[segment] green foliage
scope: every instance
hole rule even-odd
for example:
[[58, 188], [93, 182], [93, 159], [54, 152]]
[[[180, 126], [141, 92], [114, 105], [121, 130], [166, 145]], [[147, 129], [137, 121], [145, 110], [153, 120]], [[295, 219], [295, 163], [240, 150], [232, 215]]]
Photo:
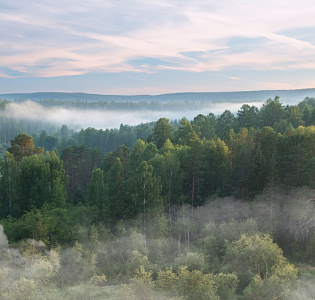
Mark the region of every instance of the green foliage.
[[137, 169], [134, 177], [130, 179], [129, 184], [130, 197], [132, 201], [129, 212], [131, 216], [136, 216], [140, 213], [144, 213], [144, 218], [146, 218], [146, 213], [151, 209], [159, 209], [162, 204], [162, 200], [160, 196], [161, 188], [160, 181], [160, 177], [154, 177], [153, 172], [153, 167], [144, 160]]
[[153, 141], [156, 145], [159, 150], [164, 144], [167, 140], [172, 140], [173, 137], [172, 126], [173, 125], [169, 124], [169, 119], [165, 118], [160, 118], [155, 124], [154, 129], [153, 127], [152, 139]]
[[249, 284], [244, 291], [245, 298], [248, 299], [277, 299], [282, 300], [288, 299], [288, 295], [297, 288], [297, 275], [298, 271], [293, 265], [289, 264], [283, 264], [277, 265], [272, 267], [273, 274], [269, 278], [263, 279], [257, 274], [256, 275]]
[[230, 130], [234, 128], [235, 119], [233, 114], [228, 110], [226, 110], [217, 118], [216, 129], [216, 133], [220, 139], [226, 140], [229, 134]]
[[288, 264], [283, 256], [283, 252], [275, 242], [267, 235], [259, 236], [261, 235], [256, 235], [250, 236], [242, 235], [240, 239], [229, 244], [224, 258], [225, 262], [224, 270], [231, 272], [235, 272], [241, 282], [240, 286], [241, 290], [245, 288], [250, 283], [253, 278], [259, 278], [266, 281], [272, 280], [276, 280], [276, 278], [281, 278], [282, 274], [287, 274], [283, 276], [292, 284], [296, 281], [297, 270], [292, 265]]
[[174, 268], [179, 269], [180, 269], [181, 266], [186, 266], [188, 271], [198, 270], [203, 271], [206, 269], [206, 265], [205, 261], [204, 256], [202, 253], [192, 252], [187, 252], [184, 256], [183, 254], [175, 259], [174, 264]]
[[259, 124], [257, 124], [258, 115], [259, 111], [258, 111], [257, 107], [248, 105], [249, 104], [243, 104], [239, 111], [238, 109], [237, 115], [238, 117], [237, 118], [239, 125], [240, 128], [245, 128], [255, 127]]
[[17, 161], [21, 161], [24, 157], [26, 157], [30, 156], [34, 154], [42, 154], [44, 150], [43, 148], [35, 148], [33, 141], [33, 137], [30, 136], [26, 134], [20, 134], [13, 140], [11, 140], [11, 146], [7, 151], [12, 154]]
[[118, 220], [123, 219], [126, 215], [125, 211], [126, 211], [125, 183], [125, 178], [123, 166], [121, 162], [120, 158], [116, 158], [116, 160], [114, 164], [109, 171], [107, 175], [107, 180], [108, 188], [109, 200], [107, 215], [110, 217], [111, 221], [115, 222]]
[[[285, 260], [280, 245], [287, 257], [312, 264], [314, 248], [313, 204], [315, 131], [312, 120], [315, 111], [312, 100], [299, 105], [283, 107], [277, 98], [268, 100], [260, 110], [244, 104], [236, 116], [227, 110], [219, 117], [199, 115], [191, 121], [184, 119], [171, 123], [164, 117], [154, 124], [143, 124], [136, 127], [121, 125], [119, 129], [101, 130], [89, 128], [73, 134], [65, 126], [56, 134], [47, 130], [34, 137], [35, 144], [50, 150], [56, 146], [62, 155], [60, 160], [57, 151], [43, 153], [41, 149], [36, 150], [31, 136], [22, 133], [14, 139], [5, 157], [0, 160], [0, 218], [10, 242], [23, 241], [24, 259], [31, 259], [31, 264], [26, 263], [30, 275], [23, 274], [16, 276], [12, 282], [20, 282], [21, 288], [35, 284], [33, 297], [38, 296], [38, 287], [74, 285], [83, 283], [90, 290], [93, 284], [104, 285], [103, 274], [110, 283], [133, 282], [121, 290], [130, 292], [130, 297], [151, 299], [177, 296], [189, 299], [234, 299], [236, 291], [249, 299], [294, 299], [298, 270]], [[42, 240], [48, 249], [57, 245], [68, 246], [55, 255], [55, 260], [35, 249], [36, 240]], [[83, 299], [89, 294], [80, 286], [71, 294]], [[9, 298], [12, 285], [1, 284], [1, 293]], [[0, 265], [0, 276], [10, 276]], [[130, 142], [131, 149], [126, 145], [119, 146], [122, 140]], [[232, 194], [248, 202], [236, 202]], [[273, 233], [274, 243], [271, 237], [260, 232]], [[155, 279], [161, 294], [156, 294]], [[149, 278], [143, 275], [152, 272]], [[215, 201], [216, 196], [224, 197]]]
[[274, 126], [276, 122], [280, 122], [284, 115], [284, 109], [282, 103], [280, 103], [279, 98], [277, 95], [274, 100], [270, 99], [267, 100], [265, 104], [264, 103], [260, 111], [260, 116], [262, 124], [262, 126]]
[[87, 204], [90, 206], [96, 206], [98, 210], [101, 215], [108, 206], [108, 196], [107, 191], [104, 180], [104, 173], [101, 169], [97, 168], [99, 169], [93, 170], [91, 178], [87, 188], [88, 189], [87, 196]]
[[235, 293], [237, 289], [239, 282], [238, 278], [235, 274], [231, 273], [227, 274], [221, 273], [219, 273], [214, 276], [215, 284], [215, 285], [217, 289], [217, 294], [219, 295], [220, 299], [225, 300], [233, 299], [234, 296], [235, 298]]
[[16, 160], [14, 159], [13, 155], [8, 153], [3, 160], [0, 160], [0, 175], [1, 173], [0, 180], [0, 217], [4, 218], [9, 215], [12, 216], [18, 216], [20, 208], [19, 189], [19, 182], [20, 176], [19, 171]]
[[204, 300], [208, 299], [215, 300], [220, 299], [218, 295], [216, 294], [216, 290], [215, 283], [213, 275], [209, 274], [204, 274], [198, 270], [191, 271], [191, 272], [186, 269], [188, 268], [184, 266], [179, 269], [178, 275], [178, 279], [175, 286], [177, 291], [180, 295], [184, 296], [185, 299], [198, 300]]

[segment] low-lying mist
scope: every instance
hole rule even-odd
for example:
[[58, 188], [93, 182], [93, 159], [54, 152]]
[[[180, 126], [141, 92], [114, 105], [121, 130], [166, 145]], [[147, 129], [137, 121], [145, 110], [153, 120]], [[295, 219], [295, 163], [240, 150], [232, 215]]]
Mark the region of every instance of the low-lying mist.
[[[193, 210], [188, 206], [177, 207], [176, 219], [173, 219], [171, 227], [164, 216], [154, 216], [146, 225], [145, 235], [143, 231], [143, 217], [117, 225], [114, 231], [110, 232], [104, 224], [97, 224], [90, 227], [80, 224], [72, 228], [77, 241], [72, 247], [60, 247], [40, 250], [30, 241], [20, 246], [21, 254], [9, 245], [0, 224], [0, 295], [0, 299], [85, 299], [140, 300], [219, 299], [227, 300], [238, 298], [234, 291], [229, 291], [233, 294], [226, 294], [227, 286], [218, 284], [220, 297], [202, 298], [177, 295], [177, 284], [188, 293], [191, 288], [185, 280], [180, 286], [182, 278], [176, 276], [180, 270], [187, 276], [193, 275], [200, 276], [204, 273], [213, 273], [226, 280], [236, 275], [224, 278], [221, 272], [225, 270], [236, 271], [241, 266], [232, 264], [225, 258], [227, 247], [231, 246], [244, 235], [249, 236], [268, 234], [274, 239], [291, 238], [296, 240], [295, 247], [304, 247], [300, 237], [306, 237], [300, 230], [302, 224], [308, 225], [313, 216], [312, 205], [308, 200], [312, 197], [314, 190], [306, 188], [293, 189], [289, 195], [276, 188], [271, 200], [267, 193], [259, 196], [252, 203], [237, 200], [233, 197], [219, 198], [211, 201], [205, 206]], [[283, 296], [276, 299], [295, 300], [313, 300], [314, 288], [311, 278], [295, 279], [295, 286], [288, 285], [286, 280], [278, 278], [276, 287], [265, 281], [266, 287]], [[160, 270], [169, 270], [169, 284], [176, 280], [175, 293], [167, 293], [161, 288], [169, 285], [159, 278]], [[138, 273], [143, 265], [147, 273]], [[155, 274], [155, 280], [148, 279], [150, 274]], [[245, 299], [243, 293], [239, 291], [240, 299]], [[293, 268], [289, 263], [284, 271]], [[180, 269], [184, 264], [189, 270]], [[277, 249], [273, 243], [271, 250]], [[276, 289], [280, 288], [281, 293]]]
[[[4, 113], [7, 117], [19, 120], [25, 120], [47, 122], [57, 125], [61, 125], [65, 124], [76, 129], [92, 127], [98, 129], [102, 129], [119, 128], [120, 124], [130, 125], [131, 126], [149, 122], [155, 121], [163, 117], [173, 120], [185, 117], [190, 120], [199, 114], [207, 115], [211, 113], [218, 115], [229, 109], [232, 113], [236, 113], [244, 103], [194, 103], [192, 106], [185, 103], [176, 106], [176, 109], [168, 110], [152, 110], [146, 109], [130, 110], [126, 109], [122, 110], [106, 110], [102, 108], [98, 110], [94, 109], [75, 109], [56, 106], [50, 107], [45, 107], [35, 102], [29, 100], [21, 103], [9, 103], [6, 107]], [[258, 107], [262, 106], [262, 102], [258, 102], [249, 104]]]

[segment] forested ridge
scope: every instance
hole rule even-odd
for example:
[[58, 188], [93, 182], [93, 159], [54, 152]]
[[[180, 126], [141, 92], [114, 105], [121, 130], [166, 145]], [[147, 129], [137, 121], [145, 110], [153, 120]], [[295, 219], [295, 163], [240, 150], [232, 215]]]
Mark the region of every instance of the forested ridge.
[[[301, 265], [314, 275], [309, 279], [314, 280], [315, 224], [314, 213], [315, 165], [315, 98], [307, 98], [297, 105], [282, 105], [278, 96], [267, 100], [261, 108], [244, 104], [235, 116], [228, 110], [217, 116], [212, 113], [197, 116], [191, 121], [184, 119], [172, 121], [164, 117], [154, 122], [135, 126], [121, 125], [119, 129], [101, 130], [89, 128], [75, 132], [64, 125], [59, 129], [53, 126], [40, 130], [42, 124], [19, 121], [1, 115], [0, 140], [4, 155], [0, 162], [0, 221], [10, 242], [21, 248], [26, 266], [30, 257], [41, 263], [45, 261], [50, 266], [41, 266], [46, 281], [31, 276], [21, 267], [20, 281], [25, 277], [26, 285], [34, 285], [34, 298], [38, 289], [48, 286], [58, 289], [83, 284], [87, 286], [128, 283], [107, 299], [313, 299], [314, 286], [308, 281], [299, 280], [301, 271], [296, 266]], [[45, 242], [46, 250], [28, 243], [27, 238]], [[0, 289], [10, 299], [15, 289], [0, 285]], [[3, 100], [1, 104], [2, 111], [7, 103]], [[0, 278], [4, 274], [0, 263]], [[5, 268], [12, 268], [8, 262]]]

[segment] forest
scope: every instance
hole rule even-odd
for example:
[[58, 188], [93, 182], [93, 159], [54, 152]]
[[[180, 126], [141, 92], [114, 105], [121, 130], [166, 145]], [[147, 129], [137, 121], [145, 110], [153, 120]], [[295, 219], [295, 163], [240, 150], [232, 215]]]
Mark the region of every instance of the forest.
[[[245, 103], [234, 115], [229, 109], [218, 115], [210, 112], [206, 115], [200, 114], [191, 119], [170, 120], [163, 117], [156, 121], [132, 126], [121, 124], [119, 128], [107, 129], [88, 128], [77, 131], [65, 124], [59, 127], [55, 124], [13, 119], [5, 115], [4, 110], [11, 101], [1, 100], [0, 105], [0, 261], [0, 292], [2, 299], [173, 299], [216, 299], [285, 299], [315, 300], [315, 98], [307, 98], [296, 105], [283, 105], [278, 96], [267, 100], [260, 108]], [[104, 106], [119, 107], [124, 103], [99, 103], [71, 103], [86, 108]], [[176, 109], [179, 103], [168, 103], [170, 109]], [[49, 101], [46, 106], [56, 105], [56, 101]], [[138, 108], [149, 104], [138, 102]]]

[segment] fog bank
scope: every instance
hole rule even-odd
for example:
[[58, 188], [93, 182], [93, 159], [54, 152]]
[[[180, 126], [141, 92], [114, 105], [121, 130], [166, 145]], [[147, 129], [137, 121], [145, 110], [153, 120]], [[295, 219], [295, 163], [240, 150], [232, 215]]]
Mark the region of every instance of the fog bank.
[[[159, 111], [153, 110], [119, 110], [107, 110], [103, 109], [97, 110], [87, 109], [89, 110], [71, 109], [56, 106], [52, 107], [44, 107], [37, 103], [32, 101], [28, 101], [21, 103], [9, 103], [4, 112], [5, 116], [15, 119], [20, 120], [20, 119], [34, 121], [47, 122], [59, 125], [65, 124], [77, 129], [92, 127], [98, 129], [102, 129], [119, 128], [120, 124], [131, 125], [131, 126], [158, 120], [160, 117], [165, 117], [171, 120], [186, 118], [190, 120], [199, 114], [207, 115], [211, 113], [218, 115], [222, 114], [225, 110], [229, 110], [233, 113], [236, 113], [244, 103], [212, 103], [206, 104], [202, 103], [196, 109], [196, 102], [193, 108], [183, 105], [181, 110], [163, 110]], [[263, 104], [260, 102], [255, 103], [251, 103], [248, 105], [259, 107]]]

